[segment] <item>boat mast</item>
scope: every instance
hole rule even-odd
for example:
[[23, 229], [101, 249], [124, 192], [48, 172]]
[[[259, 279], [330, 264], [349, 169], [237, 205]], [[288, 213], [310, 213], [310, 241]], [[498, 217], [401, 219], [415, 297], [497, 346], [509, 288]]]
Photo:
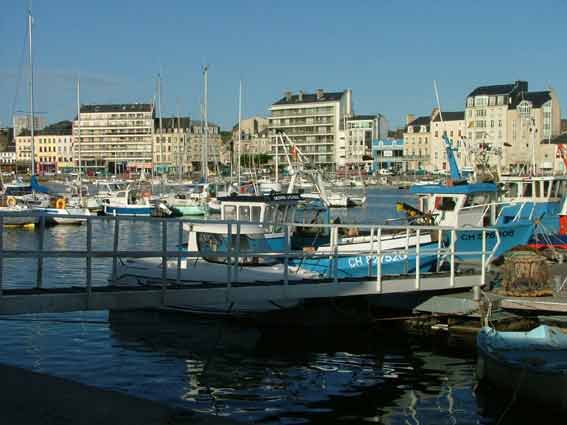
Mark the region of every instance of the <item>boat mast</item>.
[[179, 112], [179, 98], [177, 98], [176, 106], [177, 122], [177, 139], [176, 137], [177, 143], [177, 157], [176, 161], [177, 169], [177, 174], [178, 180], [181, 180], [181, 139], [180, 134], [182, 130], [181, 129], [181, 124]]
[[31, 175], [34, 176], [35, 174], [35, 146], [34, 137], [35, 133], [34, 116], [34, 74], [33, 65], [32, 42], [32, 32], [33, 18], [31, 9], [31, 5], [30, 7], [28, 17], [28, 24], [29, 46], [29, 56], [30, 76], [29, 83], [30, 99], [29, 97], [30, 105], [30, 125], [31, 147]]
[[237, 151], [237, 184], [240, 188], [241, 180], [241, 132], [242, 110], [242, 80], [240, 80], [239, 87], [239, 98], [238, 121], [238, 128]]
[[81, 199], [82, 193], [81, 186], [82, 176], [81, 153], [80, 125], [80, 80], [81, 79], [77, 78], [77, 84], [76, 88], [77, 94], [77, 129], [76, 136], [77, 134], [78, 162], [78, 171], [79, 193], [79, 199]]
[[279, 139], [280, 135], [276, 134], [275, 139], [276, 144], [275, 145], [275, 184], [279, 183]]
[[208, 179], [208, 67], [206, 64], [203, 69], [204, 88], [203, 101], [203, 133], [202, 160], [202, 177], [205, 183]]
[[162, 131], [163, 130], [162, 123], [162, 119], [161, 96], [161, 75], [162, 74], [158, 73], [157, 88], [158, 103], [159, 123], [159, 129], [160, 151], [160, 161], [158, 161], [158, 165], [160, 163], [164, 164], [164, 155]]

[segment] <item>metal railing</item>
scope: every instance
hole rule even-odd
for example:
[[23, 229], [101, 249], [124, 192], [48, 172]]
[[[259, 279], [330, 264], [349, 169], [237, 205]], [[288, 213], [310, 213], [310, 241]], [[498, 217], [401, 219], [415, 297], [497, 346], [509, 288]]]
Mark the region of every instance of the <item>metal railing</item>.
[[[469, 227], [458, 229], [448, 227], [359, 224], [314, 224], [288, 223], [280, 225], [285, 243], [284, 249], [280, 251], [259, 251], [241, 250], [242, 227], [252, 225], [269, 229], [272, 224], [211, 220], [187, 220], [167, 218], [139, 217], [58, 215], [57, 217], [72, 219], [83, 219], [86, 232], [84, 249], [46, 249], [45, 244], [47, 215], [41, 215], [37, 227], [38, 237], [36, 249], [6, 249], [4, 241], [6, 220], [13, 216], [22, 217], [21, 214], [0, 213], [0, 298], [6, 289], [4, 261], [17, 258], [36, 259], [35, 283], [30, 285], [30, 289], [44, 289], [44, 260], [56, 258], [85, 259], [84, 273], [87, 298], [91, 296], [93, 288], [93, 259], [112, 259], [109, 282], [117, 281], [119, 262], [123, 259], [161, 258], [159, 281], [164, 299], [168, 287], [183, 284], [183, 260], [203, 258], [204, 252], [185, 250], [185, 226], [196, 226], [210, 224], [222, 224], [226, 226], [227, 246], [225, 250], [215, 251], [213, 256], [225, 259], [226, 273], [226, 289], [228, 295], [235, 283], [243, 283], [238, 274], [243, 270], [242, 259], [252, 257], [275, 260], [283, 266], [281, 280], [272, 283], [278, 283], [287, 288], [291, 281], [297, 281], [301, 270], [307, 270], [301, 261], [318, 260], [328, 260], [326, 273], [320, 274], [317, 284], [349, 282], [353, 281], [339, 264], [342, 258], [367, 258], [367, 273], [360, 280], [375, 281], [374, 293], [383, 293], [385, 279], [391, 280], [393, 276], [384, 271], [386, 256], [398, 255], [400, 263], [405, 261], [403, 279], [414, 279], [413, 290], [418, 291], [422, 289], [423, 279], [439, 272], [449, 276], [447, 289], [455, 287], [459, 263], [458, 259], [474, 256], [479, 264], [478, 285], [483, 286], [486, 282], [486, 270], [500, 244], [498, 229]], [[121, 230], [125, 222], [135, 225], [141, 221], [160, 227], [160, 249], [120, 249]], [[305, 229], [328, 233], [328, 242], [312, 252], [293, 250], [290, 243], [291, 235]], [[112, 235], [104, 239], [112, 242], [111, 250], [97, 250], [93, 243], [93, 224], [102, 222], [113, 223]], [[480, 249], [468, 252], [456, 250], [457, 237], [464, 232], [480, 242]], [[429, 266], [425, 269], [422, 261], [426, 256], [434, 257], [435, 271]], [[175, 278], [168, 277], [169, 259], [175, 259]], [[487, 246], [488, 235], [496, 234], [496, 244], [488, 251]], [[352, 237], [344, 236], [351, 229], [356, 229], [365, 235]], [[387, 246], [394, 237], [405, 242], [393, 248]], [[168, 248], [168, 238], [170, 234], [175, 238], [176, 249]], [[353, 249], [353, 241], [360, 241], [361, 249]], [[177, 231], [172, 233], [167, 230], [177, 227]], [[430, 241], [424, 244], [422, 239]]]

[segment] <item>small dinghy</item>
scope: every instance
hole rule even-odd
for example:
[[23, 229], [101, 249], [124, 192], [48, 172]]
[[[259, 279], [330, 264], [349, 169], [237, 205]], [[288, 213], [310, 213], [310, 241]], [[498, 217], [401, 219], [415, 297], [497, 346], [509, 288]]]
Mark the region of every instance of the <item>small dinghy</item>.
[[542, 325], [528, 332], [500, 332], [488, 327], [482, 329], [477, 338], [477, 349], [478, 355], [477, 374], [480, 381], [486, 381], [497, 387], [506, 389], [519, 398], [529, 399], [564, 409], [567, 409], [567, 336], [559, 328]]

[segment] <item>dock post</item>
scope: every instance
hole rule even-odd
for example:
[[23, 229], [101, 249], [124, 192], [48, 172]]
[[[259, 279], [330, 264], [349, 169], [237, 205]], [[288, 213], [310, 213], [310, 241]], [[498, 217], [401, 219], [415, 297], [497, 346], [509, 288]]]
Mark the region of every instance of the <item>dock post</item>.
[[230, 288], [232, 281], [232, 257], [231, 255], [233, 247], [232, 246], [232, 223], [228, 223], [227, 226], [228, 241], [226, 251], [227, 276], [227, 286]]
[[43, 288], [43, 253], [44, 243], [45, 221], [45, 212], [40, 217], [39, 239], [38, 242], [38, 250], [39, 252], [37, 262], [36, 287], [39, 289]]
[[4, 218], [1, 214], [0, 217], [0, 298], [2, 297], [3, 293], [3, 281], [4, 283], [3, 274], [3, 261], [4, 251], [3, 236], [4, 222]]
[[[183, 249], [183, 224], [182, 220], [178, 220], [178, 249], [182, 251]], [[181, 277], [181, 255], [177, 256], [177, 262], [176, 281], [178, 285], [180, 285]], [[177, 254], [181, 254], [182, 253], [180, 252]]]
[[290, 226], [288, 223], [285, 227], [285, 246], [284, 269], [284, 278], [285, 294], [287, 298], [287, 289], [289, 281], [289, 259], [290, 245], [289, 240], [290, 230]]
[[87, 309], [89, 306], [90, 298], [92, 290], [92, 217], [88, 216], [87, 219], [87, 246], [86, 269], [86, 275], [87, 297]]
[[239, 276], [239, 272], [240, 250], [241, 226], [240, 222], [237, 222], [236, 241], [235, 240], [236, 249], [234, 265], [234, 278], [235, 282], [238, 282]]
[[455, 285], [455, 246], [456, 234], [456, 230], [452, 229], [450, 232], [451, 237], [450, 238], [450, 286], [452, 289]]
[[372, 226], [370, 232], [370, 242], [371, 240], [370, 247], [370, 251], [368, 257], [369, 258], [368, 265], [368, 276], [370, 277], [372, 274], [372, 257], [374, 250], [374, 239], [375, 230], [374, 226]]
[[377, 269], [377, 293], [382, 293], [382, 254], [381, 256], [382, 244], [381, 240], [382, 238], [382, 227], [378, 227], [377, 236], [377, 241], [378, 243], [376, 259]]
[[162, 304], [165, 304], [167, 272], [167, 254], [166, 256], [167, 248], [167, 222], [163, 219], [161, 219], [162, 226], [162, 230], [161, 234], [162, 238], [162, 253], [161, 276], [162, 301]]
[[421, 230], [417, 228], [416, 233], [416, 258], [415, 262], [416, 274], [415, 285], [415, 289], [418, 290], [420, 289], [420, 238]]
[[113, 257], [112, 274], [112, 278], [113, 282], [116, 280], [117, 276], [117, 272], [118, 258], [117, 254], [119, 241], [119, 216], [114, 216], [114, 224], [113, 247]]

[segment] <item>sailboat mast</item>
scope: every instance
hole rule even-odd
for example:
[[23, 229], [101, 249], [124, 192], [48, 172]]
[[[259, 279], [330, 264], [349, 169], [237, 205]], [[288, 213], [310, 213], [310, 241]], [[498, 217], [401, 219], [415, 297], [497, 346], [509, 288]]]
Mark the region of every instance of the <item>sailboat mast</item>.
[[205, 182], [208, 180], [208, 67], [206, 64], [203, 71], [204, 85], [203, 108], [204, 133], [203, 144], [203, 153], [202, 176]]
[[81, 190], [80, 185], [81, 187], [82, 174], [81, 153], [81, 149], [80, 126], [80, 80], [81, 79], [77, 78], [77, 88], [76, 86], [77, 94], [76, 92], [77, 98], [77, 133], [76, 131], [77, 138], [78, 160], [78, 170], [79, 192], [79, 197], [81, 197]]
[[30, 101], [30, 124], [31, 146], [31, 176], [35, 175], [35, 144], [34, 137], [35, 133], [34, 116], [34, 74], [33, 65], [32, 42], [32, 30], [33, 18], [31, 9], [30, 7], [28, 18], [29, 51], [29, 55], [30, 77], [29, 81]]
[[242, 110], [242, 81], [240, 81], [239, 86], [239, 99], [238, 122], [238, 128], [237, 151], [237, 185], [240, 186], [241, 180], [241, 138], [242, 134], [241, 132]]
[[160, 161], [158, 161], [158, 165], [161, 161], [162, 165], [164, 162], [164, 143], [162, 135], [162, 129], [163, 131], [162, 123], [162, 119], [161, 96], [161, 74], [158, 74], [157, 89], [158, 101], [159, 123], [159, 129], [160, 151]]

